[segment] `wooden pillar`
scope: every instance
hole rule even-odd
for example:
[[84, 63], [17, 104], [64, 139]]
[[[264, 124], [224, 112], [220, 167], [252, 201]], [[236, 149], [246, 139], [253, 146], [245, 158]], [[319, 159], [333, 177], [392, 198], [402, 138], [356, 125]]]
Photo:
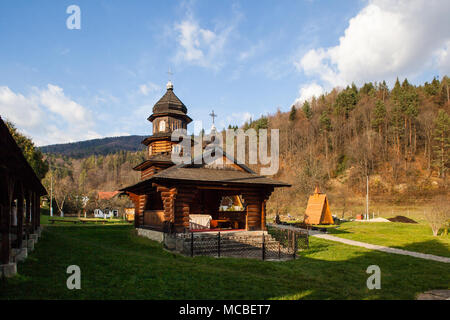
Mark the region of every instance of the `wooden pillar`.
[[177, 194], [176, 198], [174, 202], [175, 206], [174, 215], [174, 227], [177, 232], [181, 232], [186, 229], [189, 230], [189, 216], [192, 204], [197, 195], [198, 190], [193, 186], [189, 187], [181, 187], [177, 188]]
[[5, 188], [6, 194], [0, 195], [3, 199], [3, 203], [1, 215], [1, 230], [2, 234], [1, 259], [1, 264], [8, 264], [10, 261], [10, 254], [11, 246], [10, 237], [11, 215], [11, 207], [12, 199], [14, 188], [14, 181], [7, 173], [4, 178]]
[[35, 222], [34, 229], [37, 230], [37, 229], [40, 225], [40, 198], [39, 194], [35, 193]]
[[36, 205], [37, 212], [36, 227], [40, 227], [40, 217], [41, 213], [40, 206], [40, 195], [38, 194], [36, 194], [36, 198], [37, 206]]
[[163, 204], [164, 214], [165, 223], [169, 225], [171, 230], [171, 228], [174, 224], [175, 216], [174, 214], [175, 210], [175, 200], [177, 196], [177, 189], [175, 188], [168, 188], [160, 186], [157, 187], [157, 192], [160, 192]]
[[267, 200], [265, 198], [262, 202], [261, 211], [261, 230], [266, 230], [266, 204]]
[[30, 232], [33, 233], [34, 233], [35, 229], [36, 212], [35, 209], [35, 192], [31, 192], [31, 197], [30, 201], [31, 205], [31, 220], [30, 227], [31, 225]]
[[23, 187], [21, 183], [18, 187], [17, 202], [17, 246], [19, 249], [22, 248], [23, 233], [24, 211], [24, 200]]
[[242, 194], [245, 201], [247, 205], [247, 215], [246, 220], [247, 230], [261, 230], [262, 220], [262, 198], [259, 192], [255, 191], [247, 191]]
[[139, 226], [144, 225], [144, 215], [145, 207], [147, 199], [147, 195], [139, 195], [139, 207], [138, 224]]
[[25, 217], [25, 227], [26, 237], [28, 240], [31, 227], [30, 225], [31, 217], [31, 193], [30, 191], [26, 191], [25, 196], [26, 200]]

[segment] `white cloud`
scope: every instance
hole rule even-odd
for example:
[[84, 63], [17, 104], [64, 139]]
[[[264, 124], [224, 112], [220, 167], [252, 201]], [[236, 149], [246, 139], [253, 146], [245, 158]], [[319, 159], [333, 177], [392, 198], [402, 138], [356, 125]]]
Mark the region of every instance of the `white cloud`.
[[450, 73], [450, 40], [446, 43], [445, 47], [438, 51], [436, 55], [437, 55], [437, 61], [441, 75], [449, 75]]
[[197, 21], [192, 18], [188, 18], [180, 23], [175, 25], [175, 29], [178, 34], [178, 41], [179, 49], [176, 58], [176, 62], [185, 61], [200, 66], [215, 69], [220, 69], [223, 64], [221, 57], [230, 32], [233, 27], [229, 27], [219, 31], [213, 31], [208, 29], [204, 29], [200, 27]]
[[325, 87], [344, 86], [354, 82], [358, 84], [368, 81], [377, 81], [386, 80], [391, 83], [396, 77], [413, 77], [426, 70], [436, 69], [443, 73], [449, 72], [449, 61], [450, 21], [448, 17], [450, 10], [450, 1], [426, 0], [372, 0], [354, 17], [350, 19], [349, 24], [344, 34], [339, 40], [339, 44], [333, 47], [312, 49], [302, 56], [295, 64], [298, 70], [321, 81]]
[[202, 27], [192, 13], [192, 9], [189, 4], [183, 4], [187, 13], [185, 18], [179, 23], [175, 23], [172, 30], [176, 35], [177, 39], [178, 49], [174, 59], [176, 63], [186, 62], [195, 65], [216, 70], [220, 70], [225, 63], [226, 47], [232, 34], [236, 32], [236, 27], [242, 16], [236, 5], [231, 6], [233, 10], [231, 18], [223, 22], [216, 21], [213, 28]]
[[150, 93], [156, 92], [160, 90], [161, 88], [160, 86], [151, 82], [149, 82], [139, 86], [139, 92], [143, 95], [147, 96]]
[[95, 124], [90, 111], [83, 106], [65, 96], [63, 89], [55, 85], [48, 84], [46, 89], [42, 89], [34, 88], [33, 93], [28, 96], [18, 93], [13, 92], [9, 87], [4, 86], [0, 87], [0, 113], [3, 118], [11, 121], [16, 124], [19, 130], [31, 137], [37, 145], [42, 145], [77, 141], [102, 137], [93, 129]]
[[252, 57], [263, 49], [264, 45], [264, 41], [260, 40], [255, 44], [251, 46], [246, 50], [241, 52], [239, 55], [238, 59], [239, 61], [243, 61], [248, 59]]
[[26, 97], [21, 94], [14, 93], [9, 87], [1, 86], [0, 89], [0, 114], [2, 117], [12, 121], [19, 127], [34, 127], [40, 125], [44, 117], [44, 113], [38, 105], [38, 99], [35, 97]]
[[84, 122], [86, 126], [93, 124], [92, 123], [88, 110], [79, 104], [72, 100], [71, 100], [64, 95], [63, 89], [55, 85], [48, 84], [47, 89], [40, 92], [40, 100], [41, 104], [48, 108], [52, 112], [56, 114], [61, 116], [67, 122], [76, 124], [77, 123], [83, 124]]
[[297, 105], [303, 103], [304, 101], [312, 99], [314, 97], [318, 97], [324, 93], [325, 93], [325, 91], [323, 87], [314, 82], [313, 83], [305, 85], [302, 86], [299, 91], [299, 98], [296, 99], [294, 103], [295, 104]]

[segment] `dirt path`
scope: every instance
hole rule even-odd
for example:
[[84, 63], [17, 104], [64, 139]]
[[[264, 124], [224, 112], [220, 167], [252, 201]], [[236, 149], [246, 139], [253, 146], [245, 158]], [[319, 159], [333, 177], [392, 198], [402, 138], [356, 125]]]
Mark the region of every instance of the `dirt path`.
[[428, 254], [421, 253], [417, 252], [383, 246], [366, 243], [347, 239], [341, 238], [327, 234], [315, 233], [314, 234], [310, 233], [312, 236], [323, 239], [343, 243], [348, 245], [357, 246], [373, 250], [383, 251], [384, 252], [396, 254], [412, 256], [413, 257], [436, 261], [446, 263], [450, 263], [450, 258]]

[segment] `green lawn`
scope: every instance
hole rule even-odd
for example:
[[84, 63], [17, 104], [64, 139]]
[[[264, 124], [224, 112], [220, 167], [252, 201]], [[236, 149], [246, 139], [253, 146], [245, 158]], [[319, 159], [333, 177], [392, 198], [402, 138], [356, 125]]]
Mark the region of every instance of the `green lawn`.
[[[79, 219], [77, 218], [79, 217], [65, 217], [55, 216], [51, 217], [48, 215], [41, 215], [41, 224], [46, 225], [50, 224], [49, 219], [52, 219], [57, 220], [52, 223], [52, 225], [64, 225], [66, 226], [75, 225], [75, 223], [63, 222], [58, 222], [66, 220], [70, 221]], [[121, 219], [104, 219], [109, 222], [107, 223], [122, 224], [129, 224], [129, 223]], [[93, 218], [89, 219], [88, 217], [86, 224], [99, 224], [98, 220], [100, 220], [100, 218]], [[84, 219], [84, 217], [81, 218]], [[93, 221], [88, 221], [91, 220]]]
[[341, 224], [338, 228], [330, 229], [329, 233], [339, 237], [365, 242], [378, 245], [400, 248], [413, 251], [450, 257], [450, 237], [447, 235], [442, 235], [435, 237], [432, 234], [431, 229], [426, 223], [420, 223], [416, 224], [384, 222], [377, 223], [357, 222], [347, 222]]
[[[413, 299], [417, 293], [432, 289], [449, 289], [450, 277], [448, 264], [373, 251], [312, 238], [310, 250], [301, 253], [296, 261], [275, 262], [246, 259], [201, 257], [189, 258], [165, 251], [161, 244], [136, 236], [132, 226], [120, 225], [75, 225], [71, 226], [47, 226], [35, 249], [24, 263], [18, 264], [18, 276], [0, 282], [0, 299], [7, 299]], [[368, 290], [366, 286], [366, 268], [373, 263], [381, 267], [381, 290]], [[81, 266], [81, 290], [67, 290], [66, 285], [66, 268], [73, 264]]]

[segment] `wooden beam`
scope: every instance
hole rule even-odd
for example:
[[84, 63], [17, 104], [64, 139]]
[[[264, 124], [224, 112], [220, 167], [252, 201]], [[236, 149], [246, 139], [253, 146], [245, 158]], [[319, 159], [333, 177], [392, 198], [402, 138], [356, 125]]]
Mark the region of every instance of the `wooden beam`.
[[22, 247], [23, 236], [24, 204], [24, 195], [22, 182], [18, 184], [17, 193], [17, 246], [20, 250]]

